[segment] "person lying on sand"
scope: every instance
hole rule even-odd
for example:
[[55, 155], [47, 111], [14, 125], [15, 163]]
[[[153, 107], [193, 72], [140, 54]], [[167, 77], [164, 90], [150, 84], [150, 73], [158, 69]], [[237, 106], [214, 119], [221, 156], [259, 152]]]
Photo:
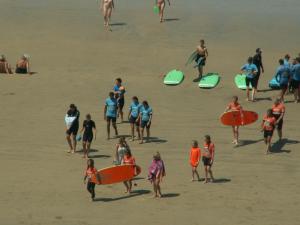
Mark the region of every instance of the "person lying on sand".
[[114, 5], [114, 1], [112, 0], [102, 0], [101, 3], [101, 5], [100, 10], [102, 11], [104, 18], [104, 26], [107, 28], [109, 28], [109, 24], [112, 12], [112, 8], [113, 10], [115, 6]]
[[5, 55], [1, 54], [3, 55], [0, 55], [0, 73], [11, 74], [13, 74], [12, 70], [9, 64], [6, 59]]
[[[163, 17], [164, 17], [165, 1], [166, 0], [156, 0], [156, 4], [159, 10], [160, 23], [162, 23], [164, 21]], [[170, 7], [170, 0], [167, 0], [169, 5]]]
[[16, 65], [16, 70], [14, 71], [18, 74], [32, 74], [30, 73], [29, 60], [29, 55], [25, 54], [23, 55], [22, 55], [20, 60], [18, 61]]

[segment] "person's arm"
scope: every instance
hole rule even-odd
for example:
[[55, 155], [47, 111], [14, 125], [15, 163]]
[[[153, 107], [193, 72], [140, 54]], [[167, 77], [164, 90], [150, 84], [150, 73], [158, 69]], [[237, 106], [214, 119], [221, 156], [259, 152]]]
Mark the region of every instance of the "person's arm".
[[170, 0], [168, 0], [169, 7], [171, 5], [170, 2]]
[[97, 130], [95, 125], [93, 128], [93, 131], [95, 139], [96, 141]]
[[275, 78], [277, 82], [280, 82], [280, 78], [279, 69], [276, 70]]
[[114, 161], [117, 162], [119, 157], [118, 150], [119, 144], [116, 144], [115, 154], [115, 158]]
[[9, 67], [8, 69], [9, 66], [7, 62], [5, 62], [4, 65], [6, 74], [9, 74]]
[[30, 71], [30, 69], [29, 62], [27, 60], [26, 65], [26, 69], [28, 74], [32, 73]]
[[208, 57], [208, 51], [206, 47], [205, 50], [205, 57]]
[[230, 106], [228, 105], [225, 110], [224, 113], [226, 113], [226, 112], [230, 111]]
[[86, 172], [83, 180], [84, 184], [86, 184], [87, 173]]
[[112, 8], [115, 9], [114, 0], [112, 0]]
[[264, 131], [264, 124], [265, 120], [263, 118], [261, 125], [261, 132]]
[[128, 121], [130, 119], [131, 113], [132, 112], [132, 108], [130, 106], [128, 116]]
[[107, 105], [105, 105], [104, 110], [104, 120], [106, 120], [106, 117]]
[[215, 146], [213, 146], [211, 157], [211, 163], [213, 163], [215, 154]]
[[148, 125], [151, 123], [153, 115], [152, 111], [149, 116], [149, 120]]
[[260, 63], [260, 64], [262, 71], [263, 74], [264, 72], [264, 68], [263, 63], [261, 58]]

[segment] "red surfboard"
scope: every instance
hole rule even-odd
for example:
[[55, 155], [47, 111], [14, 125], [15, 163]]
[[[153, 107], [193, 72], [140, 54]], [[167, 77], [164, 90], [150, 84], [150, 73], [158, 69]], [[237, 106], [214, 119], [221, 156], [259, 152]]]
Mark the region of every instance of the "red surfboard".
[[258, 119], [258, 115], [256, 112], [250, 111], [241, 111], [243, 112], [237, 111], [231, 111], [223, 114], [220, 118], [221, 123], [225, 125], [232, 126], [238, 126], [251, 124], [257, 121]]
[[117, 183], [130, 180], [141, 173], [141, 169], [139, 166], [133, 165], [118, 165], [120, 166], [116, 166], [105, 168], [100, 170], [99, 169], [97, 174], [100, 180], [100, 182], [97, 181], [96, 176], [92, 176], [92, 182], [93, 182], [100, 185], [105, 185], [110, 184]]

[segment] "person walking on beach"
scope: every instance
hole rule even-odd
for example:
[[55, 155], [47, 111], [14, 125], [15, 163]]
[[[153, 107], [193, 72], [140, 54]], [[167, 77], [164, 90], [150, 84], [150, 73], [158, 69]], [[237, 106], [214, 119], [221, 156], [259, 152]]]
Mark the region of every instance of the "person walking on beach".
[[202, 153], [202, 160], [204, 165], [205, 173], [205, 178], [204, 183], [208, 183], [208, 175], [209, 173], [211, 182], [215, 181], [214, 180], [213, 173], [211, 169], [212, 166], [214, 161], [215, 151], [215, 147], [213, 143], [211, 141], [211, 137], [208, 135], [206, 135], [205, 138], [204, 147]]
[[79, 126], [79, 121], [80, 113], [76, 106], [74, 104], [70, 104], [70, 106], [65, 117], [66, 127], [67, 125], [66, 132], [66, 138], [70, 148], [71, 149], [67, 152], [70, 153], [75, 153], [77, 143], [76, 136], [78, 132]]
[[[165, 0], [156, 0], [156, 4], [159, 10], [160, 23], [162, 23], [164, 20], [164, 16], [165, 4]], [[170, 0], [167, 0], [170, 7], [171, 3], [170, 5]]]
[[[253, 57], [249, 57], [246, 64], [241, 67], [241, 71], [246, 74], [247, 97], [247, 101], [255, 101], [256, 85], [256, 78], [255, 78], [257, 74], [258, 70], [255, 64], [253, 64]], [[250, 100], [250, 98], [250, 83], [252, 87], [252, 95]]]
[[276, 99], [272, 107], [272, 112], [274, 117], [275, 117], [277, 125], [276, 127], [277, 129], [279, 140], [279, 142], [282, 138], [282, 134], [283, 120], [285, 112], [285, 108], [284, 104], [282, 100], [278, 98], [279, 99]]
[[7, 61], [6, 57], [4, 57], [6, 56], [2, 54], [1, 56], [0, 54], [0, 73], [11, 74], [13, 74], [11, 67]]
[[207, 48], [203, 39], [201, 39], [199, 44], [196, 49], [197, 55], [195, 61], [197, 65], [196, 66], [198, 69], [198, 78], [194, 80], [200, 81], [202, 79], [203, 73], [203, 67], [205, 66], [207, 57], [208, 57], [208, 52]]
[[153, 113], [152, 109], [149, 105], [147, 101], [143, 101], [142, 106], [141, 108], [139, 117], [140, 121], [139, 123], [141, 128], [141, 140], [140, 144], [143, 144], [144, 142], [144, 130], [146, 127], [147, 139], [146, 141], [149, 141], [150, 134], [150, 130], [152, 119]]
[[88, 158], [88, 155], [90, 151], [91, 144], [93, 140], [94, 136], [96, 141], [96, 127], [95, 122], [91, 119], [91, 115], [89, 114], [86, 115], [86, 120], [84, 120], [83, 125], [83, 126], [80, 132], [82, 134], [83, 132], [82, 142], [83, 140], [83, 151], [84, 155], [83, 158]]
[[284, 65], [290, 67], [291, 65], [290, 60], [289, 62], [290, 58], [290, 56], [291, 55], [287, 54], [285, 55], [283, 61], [284, 59]]
[[291, 85], [294, 91], [294, 101], [295, 103], [299, 103], [300, 101], [300, 57], [296, 57], [298, 58], [294, 59], [293, 65], [291, 66], [291, 70], [292, 76]]
[[20, 74], [30, 74], [29, 56], [30, 55], [25, 54], [23, 55], [22, 55], [21, 59], [17, 61], [15, 73]]
[[118, 118], [120, 115], [121, 119], [121, 122], [123, 122], [123, 109], [125, 102], [125, 97], [124, 95], [126, 91], [125, 92], [125, 88], [122, 84], [122, 80], [121, 78], [117, 78], [115, 81], [115, 86], [113, 88], [114, 93], [117, 100], [118, 112]]
[[275, 79], [279, 82], [281, 91], [280, 92], [280, 99], [283, 103], [284, 99], [284, 96], [288, 88], [288, 87], [290, 80], [290, 76], [291, 72], [290, 71], [290, 67], [284, 64], [284, 60], [283, 59], [279, 59], [279, 65], [276, 71]]
[[259, 48], [256, 49], [256, 53], [253, 57], [253, 64], [256, 65], [257, 69], [257, 73], [254, 79], [255, 79], [256, 88], [258, 89], [258, 84], [261, 73], [264, 73], [264, 69], [262, 59], [262, 50]]
[[[84, 184], [86, 184], [87, 191], [91, 194], [91, 198], [93, 202], [95, 198], [95, 184], [92, 180], [92, 177], [95, 176], [98, 183], [100, 183], [100, 178], [97, 173], [97, 169], [94, 166], [94, 160], [92, 159], [88, 159], [87, 162], [87, 168], [85, 172], [84, 180]], [[86, 181], [87, 179], [87, 183]]]
[[116, 145], [115, 157], [114, 162], [115, 165], [120, 165], [124, 162], [122, 161], [126, 152], [126, 151], [130, 151], [130, 148], [125, 139], [125, 137], [120, 137], [118, 143]]
[[102, 11], [104, 18], [104, 26], [109, 29], [109, 24], [111, 17], [112, 11], [115, 7], [114, 2], [114, 0], [101, 0], [101, 4], [100, 9]]
[[277, 124], [276, 119], [273, 115], [272, 109], [268, 109], [267, 112], [267, 113], [264, 117], [262, 123], [262, 130], [264, 133], [264, 141], [267, 147], [266, 150], [266, 154], [270, 153], [271, 151], [271, 141], [273, 134], [274, 129]]
[[111, 124], [115, 131], [115, 135], [117, 136], [118, 135], [117, 124], [116, 126], [117, 110], [117, 101], [114, 96], [114, 92], [110, 92], [108, 97], [105, 102], [104, 113], [104, 120], [108, 121], [107, 122], [107, 140], [111, 139], [110, 138], [110, 128]]
[[192, 168], [192, 182], [195, 181], [195, 173], [197, 177], [198, 182], [199, 180], [200, 182], [200, 177], [198, 171], [197, 172], [197, 167], [198, 167], [201, 156], [201, 150], [198, 146], [198, 142], [197, 141], [193, 141], [191, 150], [190, 151], [190, 164]]
[[139, 102], [138, 97], [134, 96], [132, 99], [132, 102], [129, 108], [129, 111], [128, 118], [131, 128], [131, 140], [134, 141], [134, 137], [135, 126], [138, 135], [138, 139], [139, 141], [141, 137], [140, 133], [139, 122], [139, 116], [142, 105]]
[[[241, 114], [242, 119], [243, 117], [243, 111], [242, 107], [239, 103], [238, 101], [238, 97], [237, 96], [233, 96], [232, 98], [232, 102], [229, 103], [224, 113], [231, 111], [239, 111]], [[238, 145], [239, 143], [239, 126], [232, 126], [233, 134], [233, 144]]]
[[[136, 164], [135, 159], [132, 155], [131, 151], [128, 149], [127, 149], [124, 156], [123, 157], [122, 164], [125, 165], [132, 165], [134, 168]], [[130, 194], [132, 190], [132, 180], [127, 180], [129, 181], [125, 181], [124, 184], [126, 188], [126, 192], [124, 193], [128, 193]]]
[[159, 152], [158, 152], [153, 156], [153, 160], [148, 170], [148, 178], [153, 185], [154, 193], [154, 197], [157, 198], [161, 198], [162, 196], [162, 194], [160, 184], [161, 183], [164, 176], [166, 176], [165, 166], [163, 160], [162, 160]]

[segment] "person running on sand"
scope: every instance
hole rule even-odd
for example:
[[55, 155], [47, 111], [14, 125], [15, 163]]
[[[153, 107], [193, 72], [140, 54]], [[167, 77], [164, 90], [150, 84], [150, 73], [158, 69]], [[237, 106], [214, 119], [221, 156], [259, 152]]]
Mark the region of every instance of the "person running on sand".
[[0, 73], [11, 74], [13, 74], [11, 67], [7, 61], [5, 55], [1, 54], [3, 55], [0, 55]]
[[285, 112], [285, 107], [283, 103], [284, 102], [280, 100], [282, 99], [276, 99], [272, 107], [272, 111], [273, 115], [276, 119], [277, 126], [276, 126], [279, 138], [279, 142], [282, 138], [282, 135], [283, 119]]
[[158, 152], [153, 156], [153, 160], [148, 170], [148, 178], [153, 185], [154, 193], [154, 197], [157, 198], [161, 198], [162, 196], [160, 184], [161, 183], [164, 176], [166, 176], [165, 168], [163, 160], [162, 160], [159, 152]]
[[128, 118], [131, 128], [131, 135], [132, 139], [130, 140], [134, 141], [134, 129], [136, 126], [136, 130], [138, 134], [138, 139], [139, 141], [141, 137], [140, 133], [139, 122], [139, 118], [140, 110], [142, 106], [139, 102], [138, 98], [135, 95], [132, 99], [132, 102], [129, 108], [129, 111]]
[[273, 114], [272, 109], [268, 109], [267, 112], [267, 113], [264, 117], [261, 125], [262, 129], [261, 131], [264, 132], [264, 141], [267, 147], [266, 150], [266, 154], [270, 153], [271, 151], [271, 141], [273, 134], [274, 129], [277, 124], [276, 119]]
[[130, 148], [125, 139], [125, 137], [120, 137], [118, 143], [116, 145], [115, 157], [114, 162], [115, 165], [120, 165], [124, 162], [122, 161], [126, 152], [126, 151], [130, 151]]
[[204, 147], [202, 153], [202, 160], [204, 165], [205, 173], [205, 178], [204, 183], [208, 183], [208, 173], [210, 176], [210, 181], [214, 183], [214, 179], [213, 174], [211, 168], [213, 164], [214, 160], [215, 152], [215, 147], [213, 143], [211, 141], [211, 137], [208, 135], [206, 135], [205, 138]]
[[257, 48], [256, 50], [256, 54], [253, 57], [253, 64], [255, 64], [258, 70], [256, 75], [254, 79], [255, 79], [256, 89], [258, 86], [258, 84], [261, 73], [264, 73], [264, 69], [262, 59], [262, 52], [261, 48]]
[[30, 72], [29, 59], [29, 55], [25, 54], [24, 54], [18, 62], [17, 61], [15, 73], [20, 74], [31, 74]]
[[[127, 149], [124, 156], [123, 155], [122, 164], [125, 165], [133, 165], [135, 168], [136, 162], [135, 164], [135, 159], [132, 155], [130, 150], [128, 149]], [[125, 181], [124, 184], [126, 188], [126, 192], [124, 193], [128, 193], [130, 194], [132, 190], [132, 180], [128, 180], [130, 181]]]
[[115, 81], [115, 86], [113, 88], [114, 93], [117, 100], [118, 110], [118, 118], [120, 115], [121, 119], [121, 122], [123, 122], [123, 108], [125, 103], [125, 99], [124, 95], [126, 91], [125, 92], [125, 88], [122, 84], [122, 80], [121, 78], [117, 78]]
[[[156, 0], [156, 4], [159, 10], [160, 23], [162, 23], [164, 20], [164, 14], [165, 4], [165, 0]], [[170, 7], [171, 3], [170, 5], [170, 0], [167, 0]]]
[[116, 124], [117, 112], [117, 101], [114, 96], [114, 92], [110, 92], [108, 97], [105, 102], [104, 113], [104, 120], [108, 121], [107, 122], [107, 138], [109, 141], [110, 137], [110, 127], [111, 123], [115, 131], [115, 135], [118, 136], [118, 132]]
[[298, 58], [294, 59], [293, 65], [291, 67], [291, 72], [292, 76], [291, 85], [294, 91], [294, 99], [295, 103], [299, 103], [300, 101], [300, 57], [296, 57]]
[[[231, 111], [240, 111], [241, 115], [242, 119], [243, 117], [243, 111], [242, 107], [239, 103], [238, 101], [238, 97], [237, 96], [233, 96], [232, 100], [233, 101], [229, 103], [224, 113]], [[232, 126], [233, 134], [233, 136], [234, 138], [232, 143], [236, 145], [240, 144], [239, 143], [239, 126]]]
[[[255, 64], [253, 64], [253, 57], [249, 57], [246, 64], [241, 67], [241, 69], [242, 73], [246, 74], [247, 97], [247, 101], [255, 101], [256, 85], [256, 78], [255, 78], [257, 74], [258, 70]], [[250, 100], [250, 98], [250, 83], [252, 87], [252, 95]]]
[[208, 57], [208, 51], [206, 46], [205, 45], [205, 41], [202, 39], [201, 39], [199, 44], [196, 49], [197, 55], [195, 61], [197, 63], [196, 67], [198, 68], [198, 72], [199, 72], [197, 80], [201, 80], [201, 79], [203, 75], [203, 67], [205, 66], [207, 57]]
[[[87, 184], [87, 187], [86, 187], [88, 191], [91, 195], [91, 198], [93, 202], [95, 198], [95, 184], [92, 180], [92, 177], [95, 176], [99, 184], [100, 182], [100, 178], [97, 173], [97, 169], [94, 166], [94, 160], [92, 159], [88, 159], [87, 162], [87, 168], [85, 172], [84, 180], [84, 184]], [[87, 182], [85, 181], [88, 180]]]
[[279, 59], [279, 67], [277, 68], [275, 77], [278, 82], [279, 82], [281, 91], [280, 92], [280, 100], [283, 101], [284, 101], [284, 96], [288, 88], [288, 85], [290, 81], [290, 76], [291, 72], [290, 71], [290, 67], [284, 64], [284, 60], [283, 59]]
[[152, 118], [153, 113], [152, 109], [149, 105], [147, 101], [143, 101], [142, 106], [141, 108], [139, 117], [140, 121], [139, 123], [141, 128], [141, 140], [140, 144], [143, 144], [144, 142], [144, 130], [146, 126], [147, 140], [145, 141], [149, 141], [150, 134], [150, 130]]
[[100, 10], [102, 11], [104, 18], [104, 26], [107, 28], [109, 28], [109, 24], [112, 12], [112, 11], [115, 7], [114, 2], [114, 0], [101, 0], [101, 5]]
[[71, 104], [67, 113], [65, 117], [66, 127], [67, 125], [66, 132], [66, 138], [70, 148], [71, 149], [67, 152], [70, 153], [75, 153], [77, 143], [76, 136], [78, 132], [79, 126], [79, 121], [80, 113], [76, 106], [73, 104]]
[[198, 171], [197, 172], [197, 167], [198, 167], [201, 156], [201, 151], [199, 147], [198, 148], [198, 143], [197, 141], [193, 141], [192, 146], [190, 152], [190, 164], [192, 168], [192, 180], [190, 181], [195, 181], [195, 173], [199, 182], [200, 181], [200, 177]]
[[88, 158], [88, 156], [93, 138], [94, 136], [96, 141], [96, 127], [95, 122], [91, 119], [91, 115], [89, 114], [86, 115], [86, 120], [84, 120], [83, 125], [83, 126], [80, 132], [82, 134], [83, 132], [83, 139], [82, 137], [83, 145], [83, 151], [84, 155], [83, 158]]

